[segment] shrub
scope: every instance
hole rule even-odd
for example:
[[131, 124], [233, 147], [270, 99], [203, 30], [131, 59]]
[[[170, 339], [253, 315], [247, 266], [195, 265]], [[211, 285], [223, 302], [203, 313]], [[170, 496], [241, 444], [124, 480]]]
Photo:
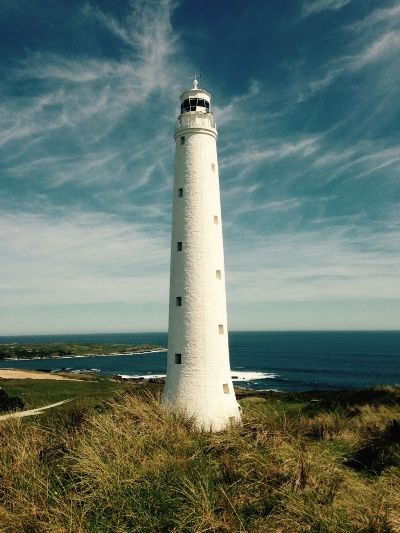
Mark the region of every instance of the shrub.
[[24, 408], [25, 404], [24, 400], [17, 396], [9, 396], [0, 386], [0, 412], [10, 411], [14, 411], [19, 410]]

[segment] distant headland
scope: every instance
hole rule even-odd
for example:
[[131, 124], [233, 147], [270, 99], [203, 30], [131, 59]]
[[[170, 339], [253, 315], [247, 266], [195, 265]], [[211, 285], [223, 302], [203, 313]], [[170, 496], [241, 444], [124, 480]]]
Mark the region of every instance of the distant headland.
[[59, 343], [40, 343], [22, 344], [18, 343], [0, 344], [0, 360], [10, 360], [53, 359], [71, 357], [71, 358], [80, 357], [127, 355], [161, 352], [167, 350], [164, 347], [153, 344], [141, 344], [135, 345], [129, 344], [76, 344], [57, 342]]

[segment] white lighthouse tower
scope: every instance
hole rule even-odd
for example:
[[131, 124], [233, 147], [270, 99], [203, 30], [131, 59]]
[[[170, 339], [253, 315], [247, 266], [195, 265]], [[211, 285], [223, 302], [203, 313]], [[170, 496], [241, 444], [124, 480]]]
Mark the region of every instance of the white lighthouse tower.
[[181, 112], [175, 135], [176, 148], [173, 199], [168, 346], [167, 374], [163, 400], [174, 409], [184, 412], [195, 420], [197, 426], [206, 430], [219, 431], [240, 420], [239, 407], [236, 400], [231, 377], [229, 358], [223, 242], [216, 143], [217, 133], [214, 119], [210, 109], [210, 94], [199, 87], [195, 76], [192, 88], [181, 95]]

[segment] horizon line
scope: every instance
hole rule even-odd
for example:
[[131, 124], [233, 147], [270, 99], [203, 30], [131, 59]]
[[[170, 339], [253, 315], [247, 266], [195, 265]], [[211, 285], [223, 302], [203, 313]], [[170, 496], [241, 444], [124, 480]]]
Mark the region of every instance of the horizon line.
[[[229, 331], [228, 334], [231, 333], [333, 333], [360, 332], [373, 333], [400, 332], [400, 328], [396, 329], [363, 329], [359, 328], [357, 329], [276, 329], [266, 330], [257, 329], [253, 330], [243, 329], [234, 329]], [[162, 331], [136, 331], [92, 332], [70, 332], [48, 333], [19, 333], [1, 334], [0, 338], [21, 337], [36, 337], [45, 336], [54, 337], [58, 336], [89, 335], [135, 335], [140, 334], [144, 335], [159, 334], [168, 334], [168, 330]]]

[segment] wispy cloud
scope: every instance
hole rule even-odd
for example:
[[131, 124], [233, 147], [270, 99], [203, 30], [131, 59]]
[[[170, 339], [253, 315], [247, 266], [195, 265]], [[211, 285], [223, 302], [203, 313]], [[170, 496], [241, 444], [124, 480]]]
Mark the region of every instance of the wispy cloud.
[[2, 214], [0, 222], [0, 238], [2, 253], [0, 276], [1, 307], [30, 305], [85, 304], [100, 302], [114, 303], [133, 302], [159, 302], [167, 299], [169, 236], [145, 225], [123, 223], [114, 216], [105, 216], [99, 213], [83, 214], [79, 212], [70, 212], [67, 217], [64, 213], [59, 218], [33, 214]]
[[344, 161], [347, 161], [352, 158], [357, 152], [357, 148], [354, 147], [346, 149], [339, 151], [322, 150], [322, 153], [314, 160], [313, 165], [317, 167], [335, 166], [342, 165]]
[[398, 229], [388, 233], [370, 235], [366, 232], [359, 236], [354, 235], [354, 227], [325, 228], [312, 231], [292, 233], [284, 232], [262, 237], [246, 234], [246, 254], [232, 242], [228, 247], [229, 254], [227, 258], [230, 301], [239, 303], [267, 301], [322, 301], [348, 299], [382, 298], [393, 299], [400, 298], [400, 283], [398, 267], [400, 260], [400, 233]]
[[[3, 126], [0, 133], [1, 167], [2, 175], [24, 192], [15, 203], [8, 194], [2, 195], [1, 206], [14, 205], [31, 212], [52, 201], [59, 205], [63, 203], [89, 210], [103, 208], [107, 211], [133, 217], [137, 221], [169, 219], [168, 186], [172, 171], [171, 131], [167, 124], [173, 124], [177, 107], [176, 94], [180, 93], [176, 83], [185, 77], [179, 73], [186, 68], [181, 60], [179, 64], [173, 59], [179, 48], [179, 35], [171, 27], [171, 17], [174, 7], [171, 2], [130, 2], [127, 16], [120, 21], [93, 4], [87, 4], [80, 14], [91, 22], [91, 27], [107, 31], [123, 43], [119, 57], [92, 56], [85, 54], [73, 56], [50, 52], [29, 52], [15, 66], [4, 71], [2, 86], [5, 90], [0, 93], [0, 119]], [[145, 106], [152, 94], [164, 101], [163, 107], [156, 116], [151, 105]], [[12, 96], [14, 87], [34, 87], [17, 98]], [[157, 158], [153, 151], [157, 145]]]
[[239, 166], [245, 166], [249, 168], [259, 164], [266, 160], [273, 159], [280, 159], [296, 155], [302, 157], [307, 157], [316, 151], [318, 142], [318, 136], [302, 138], [291, 142], [284, 141], [278, 142], [272, 139], [264, 139], [262, 143], [251, 143], [242, 147], [239, 153], [224, 156], [221, 160], [221, 167], [224, 168]]
[[400, 46], [400, 31], [388, 31], [378, 37], [372, 42], [365, 47], [361, 54], [353, 58], [349, 63], [350, 68], [360, 68], [369, 63], [381, 59], [389, 54], [397, 57]]
[[259, 82], [252, 80], [249, 87], [248, 91], [243, 94], [235, 96], [232, 98], [223, 106], [214, 105], [213, 108], [218, 126], [222, 126], [232, 122], [235, 122], [244, 120], [249, 106], [252, 106], [255, 99], [256, 95], [260, 94], [261, 89]]
[[28, 97], [10, 102], [4, 98], [0, 103], [0, 114], [4, 125], [0, 138], [0, 143], [7, 143], [16, 140], [50, 132], [62, 128], [76, 128], [95, 117], [97, 131], [110, 131], [131, 109], [143, 104], [152, 92], [166, 90], [166, 98], [171, 98], [169, 89], [176, 84], [176, 68], [170, 58], [176, 50], [176, 34], [172, 32], [170, 20], [172, 9], [171, 3], [167, 1], [162, 2], [136, 2], [131, 4], [131, 12], [123, 24], [118, 24], [113, 18], [96, 7], [86, 6], [84, 10], [85, 15], [103, 25], [114, 34], [125, 36], [126, 46], [120, 59], [107, 59], [81, 56], [72, 58], [52, 53], [36, 53], [28, 55], [8, 76], [8, 82], [19, 84], [24, 80], [31, 79], [42, 80], [42, 90], [40, 95]]
[[130, 58], [141, 67], [134, 70], [140, 82], [139, 87], [146, 95], [157, 87], [165, 87], [172, 82], [171, 69], [166, 69], [166, 61], [175, 50], [177, 35], [172, 30], [170, 19], [174, 5], [170, 0], [154, 1], [142, 1], [130, 2], [130, 12], [124, 24], [120, 24], [116, 19], [97, 8], [87, 4], [83, 10], [86, 15], [91, 16], [98, 21], [129, 46]]
[[301, 200], [298, 198], [286, 198], [282, 200], [276, 200], [264, 202], [257, 204], [252, 203], [248, 200], [246, 201], [242, 195], [241, 201], [239, 207], [233, 210], [233, 215], [238, 215], [244, 213], [247, 215], [255, 211], [264, 211], [269, 214], [272, 214], [286, 212], [298, 208], [301, 204]]
[[353, 0], [309, 0], [304, 3], [302, 9], [302, 13], [304, 17], [308, 16], [324, 11], [328, 10], [332, 11], [336, 11], [349, 4]]
[[[71, 8], [73, 27], [87, 47], [28, 46], [18, 50], [18, 59], [0, 65], [0, 165], [2, 192], [0, 196], [1, 282], [0, 311], [15, 309], [15, 316], [28, 306], [48, 312], [60, 304], [95, 307], [138, 304], [139, 315], [151, 302], [166, 314], [173, 154], [173, 125], [178, 111], [180, 87], [188, 77], [190, 61], [204, 45], [204, 33], [187, 34], [193, 24], [193, 14], [171, 1], [142, 0], [120, 4], [89, 2], [83, 7]], [[251, 72], [239, 79], [227, 62], [224, 72], [208, 55], [209, 78], [220, 76], [215, 86], [214, 110], [219, 130], [218, 147], [230, 302], [266, 305], [273, 301], [324, 302], [398, 297], [399, 234], [397, 181], [400, 163], [395, 127], [400, 83], [397, 65], [400, 24], [400, 4], [366, 7], [361, 16], [350, 0], [312, 0], [302, 3], [302, 18], [296, 17], [297, 33], [286, 25], [274, 25], [291, 46], [266, 49], [279, 40], [277, 34], [264, 35], [259, 50], [253, 50]], [[231, 34], [236, 65], [249, 51], [238, 44], [242, 36]], [[318, 14], [332, 26], [323, 35], [313, 22]], [[210, 42], [218, 32], [210, 19]], [[276, 9], [287, 23], [287, 11]]]
[[316, 158], [313, 164], [317, 167], [327, 167], [334, 170], [328, 177], [329, 180], [342, 176], [347, 181], [360, 178], [374, 173], [378, 170], [383, 169], [400, 162], [400, 150], [398, 146], [390, 147], [381, 147], [377, 146], [372, 142], [364, 142], [342, 152], [330, 151], [328, 149], [322, 152], [320, 156]]
[[[335, 27], [336, 34], [346, 33], [349, 44], [347, 50], [333, 56], [321, 66], [316, 75], [297, 88], [296, 103], [300, 103], [327, 89], [330, 85], [356, 75], [363, 69], [372, 66], [379, 67], [381, 71], [379, 75], [380, 82], [392, 77], [393, 73], [397, 68], [397, 58], [400, 47], [400, 4], [396, 2], [393, 6], [374, 9], [364, 18], [343, 26], [340, 33]], [[308, 15], [316, 11], [310, 11], [312, 7], [329, 9], [330, 1], [306, 3]], [[331, 4], [342, 7], [340, 0]]]
[[399, 24], [400, 10], [400, 3], [397, 1], [391, 6], [380, 8], [376, 8], [363, 18], [351, 24], [346, 28], [355, 31], [362, 31], [369, 28], [374, 25], [383, 23], [387, 26], [395, 26]]

